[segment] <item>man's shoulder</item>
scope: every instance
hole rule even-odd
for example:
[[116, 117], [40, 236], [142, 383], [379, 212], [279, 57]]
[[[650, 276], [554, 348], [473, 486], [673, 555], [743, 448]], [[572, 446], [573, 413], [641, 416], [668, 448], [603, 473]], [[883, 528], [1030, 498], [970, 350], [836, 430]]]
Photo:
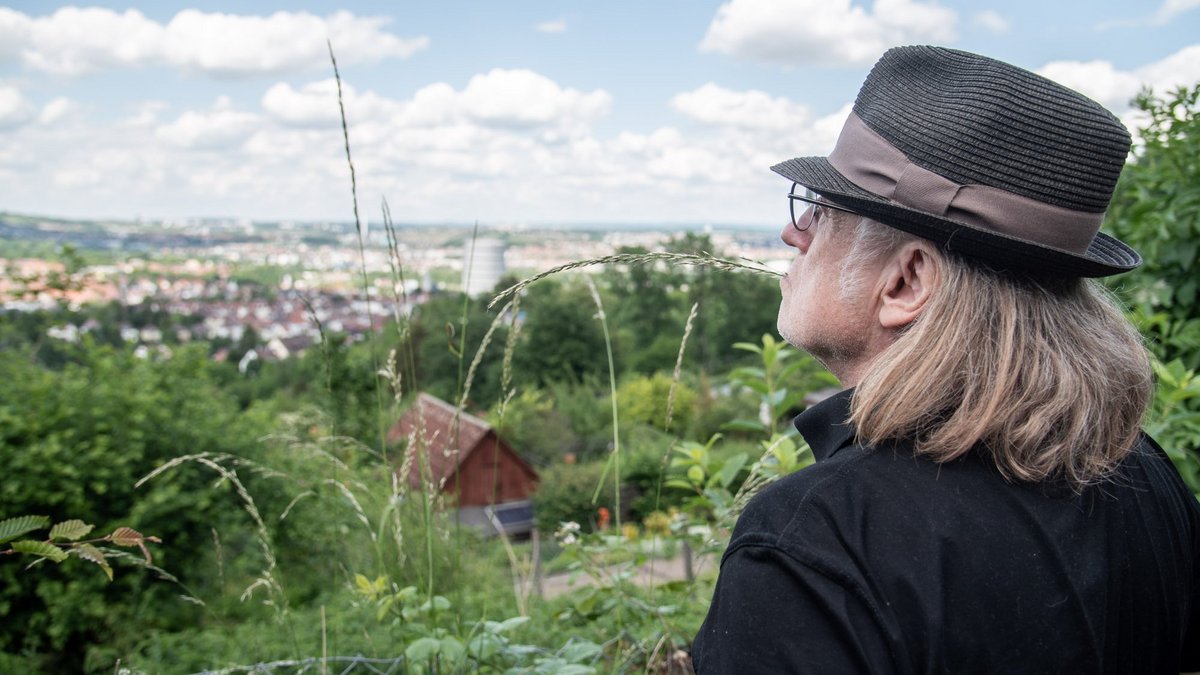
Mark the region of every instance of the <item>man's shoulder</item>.
[[921, 471], [922, 460], [903, 450], [895, 448], [881, 449], [853, 445], [842, 449], [833, 456], [780, 479], [766, 487], [750, 501], [741, 515], [731, 541], [730, 549], [746, 545], [768, 546], [788, 552], [798, 540], [809, 542], [820, 533], [843, 528], [845, 520], [865, 516], [878, 507], [885, 509], [911, 487], [912, 479], [903, 475]]

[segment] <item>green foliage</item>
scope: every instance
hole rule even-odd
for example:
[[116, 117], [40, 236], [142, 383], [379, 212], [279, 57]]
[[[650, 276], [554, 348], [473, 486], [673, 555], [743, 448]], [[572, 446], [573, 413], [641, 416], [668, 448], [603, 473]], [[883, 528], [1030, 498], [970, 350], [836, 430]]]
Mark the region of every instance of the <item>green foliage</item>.
[[[160, 535], [172, 544], [161, 552], [162, 563], [171, 566], [203, 557], [211, 542], [211, 529], [224, 523], [233, 511], [216, 505], [201, 483], [184, 479], [167, 480], [147, 490], [135, 490], [134, 482], [157, 465], [196, 447], [249, 453], [262, 429], [238, 417], [236, 404], [217, 387], [204, 347], [178, 349], [170, 360], [138, 359], [131, 352], [84, 344], [73, 362], [51, 371], [30, 358], [27, 350], [8, 350], [0, 366], [0, 450], [6, 477], [0, 485], [0, 502], [13, 512], [45, 514], [60, 524], [54, 534], [66, 541], [81, 533], [79, 518], [108, 532], [125, 525]], [[0, 565], [0, 609], [8, 619], [0, 629], [0, 651], [56, 654], [45, 667], [56, 670], [77, 669], [88, 656], [87, 645], [103, 644], [117, 634], [132, 636], [151, 626], [183, 626], [197, 620], [196, 606], [180, 602], [178, 589], [144, 574], [120, 575], [109, 585], [107, 564], [113, 557], [94, 546], [75, 555], [102, 568], [106, 576], [75, 574], [69, 569], [42, 566], [36, 574], [25, 572], [20, 565]], [[196, 568], [185, 581], [195, 583], [209, 575]], [[137, 611], [142, 602], [157, 602], [158, 612]], [[121, 564], [138, 564], [140, 556]]]
[[539, 468], [548, 466], [561, 459], [566, 453], [576, 453], [580, 446], [580, 440], [571, 427], [571, 421], [558, 407], [550, 394], [542, 389], [525, 389], [505, 406], [502, 419], [499, 405], [493, 408], [487, 419], [521, 456]]
[[1125, 167], [1105, 223], [1111, 232], [1141, 252], [1145, 264], [1133, 272], [1115, 278], [1112, 284], [1133, 307], [1132, 318], [1146, 336], [1157, 361], [1154, 368], [1158, 379], [1155, 405], [1147, 424], [1148, 430], [1166, 449], [1193, 490], [1200, 495], [1200, 431], [1200, 398], [1195, 395], [1194, 373], [1200, 366], [1200, 267], [1200, 84], [1159, 95], [1144, 90], [1134, 101], [1147, 122], [1139, 132], [1134, 161]]
[[[669, 404], [671, 416], [670, 427], [676, 429], [687, 428], [693, 416], [697, 397], [696, 392], [683, 383], [674, 384], [671, 377], [663, 373], [656, 373], [650, 376], [638, 375], [625, 378], [617, 388], [618, 407], [621, 421], [643, 424], [662, 429], [668, 429], [667, 413]], [[674, 387], [673, 401], [671, 394]]]
[[592, 643], [584, 642], [548, 655], [541, 648], [516, 642], [512, 636], [531, 620], [526, 616], [513, 617], [502, 621], [486, 620], [471, 622], [464, 626], [455, 622], [456, 615], [451, 601], [443, 596], [424, 597], [415, 586], [399, 588], [384, 575], [371, 580], [360, 574], [355, 576], [355, 592], [374, 607], [377, 621], [390, 621], [400, 639], [407, 672], [426, 673], [453, 673], [548, 672], [594, 672], [588, 665], [600, 657], [600, 647]]
[[[757, 420], [737, 420], [726, 428], [742, 431], [753, 431], [769, 435], [777, 433], [782, 415], [800, 406], [808, 392], [821, 386], [837, 386], [837, 381], [831, 375], [819, 367], [811, 357], [797, 351], [785, 342], [775, 340], [771, 334], [762, 334], [761, 346], [751, 343], [735, 343], [734, 348], [753, 353], [759, 356], [759, 365], [735, 368], [730, 374], [731, 382], [754, 392], [759, 397], [761, 418]], [[789, 390], [788, 383], [800, 381], [804, 387]]]
[[1159, 96], [1143, 91], [1134, 102], [1148, 120], [1139, 133], [1140, 146], [1135, 149], [1135, 160], [1124, 169], [1105, 222], [1109, 230], [1141, 252], [1145, 261], [1140, 269], [1114, 279], [1114, 284], [1136, 308], [1136, 318], [1159, 358], [1167, 362], [1179, 358], [1188, 369], [1200, 366], [1200, 260], [1200, 84]]
[[514, 359], [515, 372], [520, 381], [543, 385], [555, 381], [580, 382], [589, 376], [607, 375], [604, 339], [596, 315], [595, 304], [586, 287], [581, 284], [561, 284], [557, 281], [547, 280], [531, 286], [521, 306], [527, 313]]
[[[639, 567], [646, 565], [653, 550], [653, 540], [644, 541], [607, 533], [581, 534], [573, 524], [565, 524], [557, 536], [563, 548], [558, 560], [566, 563], [574, 578], [587, 578], [591, 582], [544, 608], [550, 615], [541, 621], [557, 640], [569, 635], [572, 641], [582, 637], [602, 641], [607, 648], [611, 672], [627, 672], [632, 669], [654, 671], [674, 649], [686, 649], [700, 624], [711, 590], [707, 580], [698, 583], [672, 582], [646, 589], [635, 582]], [[669, 647], [665, 653], [657, 653], [664, 645]]]
[[548, 466], [570, 454], [579, 460], [595, 458], [604, 453], [612, 439], [610, 407], [605, 393], [608, 387], [601, 387], [595, 378], [588, 377], [579, 382], [555, 382], [543, 388], [523, 388], [504, 408], [502, 418], [500, 404], [494, 406], [488, 416], [489, 421], [517, 452], [537, 466]]
[[1146, 432], [1157, 440], [1174, 462], [1184, 480], [1193, 492], [1200, 496], [1200, 435], [1200, 378], [1195, 370], [1186, 368], [1179, 359], [1166, 364], [1156, 360], [1153, 364], [1158, 381], [1154, 403], [1146, 425]]
[[[779, 302], [779, 290], [776, 278], [756, 274], [726, 273], [703, 265], [672, 271], [674, 285], [684, 291], [684, 307], [699, 303], [700, 310], [693, 334], [695, 362], [704, 372], [717, 372], [739, 362], [738, 354], [729, 349], [729, 345], [754, 339], [763, 334], [774, 333]], [[718, 253], [709, 235], [688, 233], [666, 245], [669, 250], [682, 253]]]
[[597, 500], [593, 501], [592, 497], [604, 473], [604, 461], [595, 461], [578, 464], [556, 464], [542, 470], [539, 488], [534, 497], [535, 516], [542, 529], [556, 527], [561, 522], [579, 522], [595, 529], [598, 522], [597, 511], [602, 507], [611, 511], [616, 507], [611, 490], [600, 490]]
[[[419, 383], [421, 389], [448, 401], [458, 401], [468, 366], [482, 344], [483, 339], [496, 314], [487, 311], [485, 298], [466, 299], [460, 294], [447, 294], [434, 297], [419, 307], [405, 330], [416, 358], [416, 371], [413, 375], [414, 381]], [[499, 325], [486, 349], [472, 385], [472, 399], [488, 406], [500, 398], [500, 377], [503, 348], [507, 334], [507, 325]]]
[[776, 431], [780, 415], [803, 402], [803, 391], [791, 391], [782, 384], [805, 372], [804, 382], [825, 382], [828, 375], [815, 368], [809, 357], [795, 358], [796, 352], [769, 335], [763, 335], [760, 345], [739, 342], [736, 348], [758, 354], [760, 365], [736, 368], [731, 374], [731, 382], [755, 393], [759, 399], [760, 420], [735, 420], [725, 426], [731, 430], [754, 433], [760, 440], [756, 459], [752, 462], [749, 452], [716, 452], [724, 438], [716, 433], [704, 443], [684, 441], [674, 446], [670, 463], [671, 473], [665, 486], [692, 493], [684, 512], [693, 520], [682, 527], [685, 531], [700, 530], [714, 534], [698, 541], [703, 550], [718, 552], [725, 548], [727, 537], [742, 509], [752, 496], [767, 484], [812, 463], [812, 452], [789, 425], [784, 432]]

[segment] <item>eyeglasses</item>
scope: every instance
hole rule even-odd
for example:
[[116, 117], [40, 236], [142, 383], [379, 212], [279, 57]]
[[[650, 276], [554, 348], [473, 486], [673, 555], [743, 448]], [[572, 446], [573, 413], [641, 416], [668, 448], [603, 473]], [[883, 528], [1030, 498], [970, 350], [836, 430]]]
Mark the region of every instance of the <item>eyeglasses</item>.
[[[788, 195], [792, 226], [798, 231], [802, 232], [806, 231], [823, 218], [825, 209], [830, 209], [858, 215], [854, 211], [834, 205], [826, 201], [820, 199], [818, 195], [800, 184], [793, 182], [790, 193]], [[807, 205], [801, 207], [801, 211], [797, 212], [797, 202]]]

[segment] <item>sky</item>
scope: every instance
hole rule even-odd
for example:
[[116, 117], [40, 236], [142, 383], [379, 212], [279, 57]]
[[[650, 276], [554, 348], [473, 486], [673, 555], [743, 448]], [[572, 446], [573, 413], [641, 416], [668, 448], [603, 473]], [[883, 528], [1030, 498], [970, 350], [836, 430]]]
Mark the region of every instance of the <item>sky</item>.
[[890, 46], [936, 44], [982, 53], [1041, 73], [1099, 100], [1134, 127], [1139, 122], [1128, 101], [1145, 85], [1159, 91], [1200, 81], [1200, 0], [1121, 1], [811, 0], [524, 0], [520, 2], [178, 2], [166, 0], [133, 4], [24, 2], [0, 6], [0, 211], [75, 218], [172, 219], [211, 217], [260, 220], [353, 221], [353, 204], [328, 41], [337, 57], [362, 219], [377, 222], [385, 198], [395, 222], [552, 226], [558, 224], [667, 224], [773, 226], [787, 218], [786, 183], [768, 168], [789, 157], [828, 154], [870, 65]]

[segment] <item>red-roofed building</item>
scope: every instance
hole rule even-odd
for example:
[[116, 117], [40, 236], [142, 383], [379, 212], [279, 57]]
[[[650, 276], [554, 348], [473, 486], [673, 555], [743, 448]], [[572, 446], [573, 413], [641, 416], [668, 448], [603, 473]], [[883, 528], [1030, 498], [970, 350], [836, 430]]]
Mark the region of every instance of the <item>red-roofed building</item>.
[[420, 488], [422, 464], [427, 464], [433, 483], [441, 493], [456, 500], [459, 520], [489, 533], [500, 527], [510, 534], [530, 532], [533, 526], [530, 498], [535, 491], [539, 478], [535, 470], [515, 453], [485, 421], [426, 393], [422, 392], [389, 433], [389, 442], [414, 440], [420, 455], [409, 462], [407, 481], [412, 488]]

